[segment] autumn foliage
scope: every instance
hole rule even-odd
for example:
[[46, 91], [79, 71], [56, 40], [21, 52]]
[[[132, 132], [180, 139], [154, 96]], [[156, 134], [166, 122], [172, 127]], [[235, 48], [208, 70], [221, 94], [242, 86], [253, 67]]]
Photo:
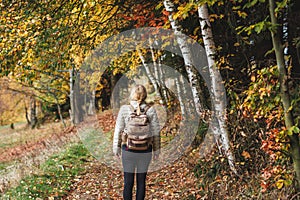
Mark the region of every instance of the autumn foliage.
[[[226, 123], [238, 173], [234, 175], [228, 165], [227, 158], [218, 145], [212, 146], [212, 151], [203, 158], [198, 152], [207, 131], [208, 123], [204, 120], [200, 122], [199, 129], [192, 146], [180, 160], [171, 167], [150, 175], [148, 191], [153, 199], [215, 199], [236, 198], [240, 199], [269, 198], [290, 198], [299, 196], [295, 166], [291, 149], [291, 135], [299, 140], [300, 104], [300, 67], [299, 2], [295, 0], [288, 1], [242, 0], [189, 1], [172, 0], [174, 13], [167, 12], [163, 1], [131, 1], [109, 0], [103, 1], [79, 0], [67, 1], [63, 0], [51, 1], [0, 1], [0, 125], [12, 125], [21, 122], [29, 124], [37, 118], [38, 124], [31, 128], [40, 128], [45, 123], [66, 121], [68, 125], [72, 108], [71, 100], [75, 78], [74, 74], [84, 74], [81, 67], [87, 57], [108, 38], [123, 31], [144, 27], [171, 28], [169, 15], [179, 25], [177, 30], [204, 46], [199, 19], [198, 10], [205, 2], [208, 8], [215, 49], [216, 68], [220, 71], [224, 85], [227, 106]], [[115, 119], [111, 112], [111, 94], [121, 76], [133, 76], [139, 66], [144, 67], [141, 59], [145, 58], [146, 63], [169, 66], [188, 80], [189, 75], [182, 57], [169, 52], [138, 47], [140, 51], [130, 51], [107, 63], [107, 70], [95, 80], [94, 105], [97, 109], [97, 126], [109, 133], [113, 130]], [[69, 193], [70, 198], [90, 190], [86, 189], [91, 183], [95, 198], [101, 198], [95, 194], [98, 189], [106, 198], [119, 198], [122, 184], [116, 171], [109, 175], [107, 167], [86, 158], [87, 163], [81, 160], [81, 164], [91, 168], [91, 172], [75, 178], [72, 176]], [[271, 33], [279, 36], [287, 74], [283, 82], [287, 87], [291, 106], [286, 110], [283, 105], [282, 84]], [[10, 155], [18, 157], [24, 149], [44, 148], [43, 143], [29, 142], [20, 146], [8, 149], [1, 159], [6, 161]], [[206, 113], [210, 113], [211, 97], [202, 78], [197, 74], [202, 91], [201, 96]], [[170, 126], [164, 127], [161, 134], [173, 138], [171, 125], [177, 126], [183, 118], [177, 112], [169, 122]], [[182, 103], [171, 95], [176, 92], [168, 90], [169, 99], [163, 103], [166, 108]], [[270, 2], [276, 3], [275, 13], [278, 23], [272, 24], [268, 11]], [[293, 114], [293, 125], [288, 129], [285, 120], [287, 111]], [[147, 78], [147, 86], [154, 100], [160, 102], [153, 92], [156, 88]], [[98, 174], [106, 183], [99, 182]], [[75, 165], [68, 163], [68, 169]], [[155, 75], [153, 66], [150, 71]], [[162, 94], [163, 87], [158, 87]], [[188, 100], [184, 99], [183, 106]], [[193, 52], [196, 57], [198, 52]]]

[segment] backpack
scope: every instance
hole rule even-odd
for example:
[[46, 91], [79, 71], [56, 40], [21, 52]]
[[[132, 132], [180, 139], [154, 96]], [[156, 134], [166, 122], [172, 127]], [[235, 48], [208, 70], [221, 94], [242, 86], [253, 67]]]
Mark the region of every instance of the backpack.
[[146, 114], [147, 110], [151, 107], [147, 106], [143, 109], [141, 109], [141, 111], [140, 115], [137, 114], [135, 109], [130, 105], [131, 112], [129, 118], [128, 122], [125, 126], [125, 128], [123, 134], [123, 142], [127, 144], [127, 148], [130, 150], [139, 150], [137, 151], [147, 150], [150, 144], [152, 137], [150, 129], [150, 122], [148, 117]]

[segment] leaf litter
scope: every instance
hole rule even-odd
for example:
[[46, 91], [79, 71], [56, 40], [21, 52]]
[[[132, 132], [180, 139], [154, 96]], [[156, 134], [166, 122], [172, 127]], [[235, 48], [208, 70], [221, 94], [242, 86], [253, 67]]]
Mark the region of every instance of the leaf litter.
[[[194, 174], [193, 170], [199, 157], [199, 151], [190, 149], [185, 154], [171, 165], [160, 170], [148, 173], [147, 180], [146, 195], [146, 199], [158, 200], [163, 199], [180, 199], [189, 198], [198, 199], [201, 197], [199, 188], [197, 186], [197, 179]], [[95, 159], [86, 164], [86, 168], [84, 173], [74, 179], [74, 182], [69, 193], [64, 199], [65, 200], [83, 199], [88, 200], [96, 199], [101, 200], [117, 200], [122, 199], [123, 181], [123, 175], [121, 171], [112, 168]], [[114, 118], [111, 112], [106, 112], [99, 116], [98, 115], [99, 126], [107, 131], [112, 130], [115, 123]], [[135, 195], [135, 185], [133, 193]]]

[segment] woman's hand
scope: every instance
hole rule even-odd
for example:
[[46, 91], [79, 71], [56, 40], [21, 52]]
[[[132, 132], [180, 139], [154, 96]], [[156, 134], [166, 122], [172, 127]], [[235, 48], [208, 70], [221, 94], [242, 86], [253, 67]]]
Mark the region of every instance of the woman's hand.
[[121, 151], [119, 147], [117, 151], [115, 154], [116, 155], [114, 155], [117, 160], [120, 160], [121, 156]]
[[158, 160], [159, 158], [159, 154], [155, 153], [154, 152], [153, 159], [154, 160]]
[[120, 160], [120, 154], [118, 152], [116, 155], [115, 153], [115, 158], [118, 160]]

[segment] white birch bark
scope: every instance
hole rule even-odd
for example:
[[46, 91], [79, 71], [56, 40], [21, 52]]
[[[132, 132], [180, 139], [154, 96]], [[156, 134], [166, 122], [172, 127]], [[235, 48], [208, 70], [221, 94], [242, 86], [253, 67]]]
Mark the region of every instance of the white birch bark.
[[[184, 107], [184, 108], [187, 114], [188, 113], [190, 114], [195, 112], [190, 108], [194, 107], [190, 105], [193, 104], [193, 101], [187, 100], [189, 101], [185, 100]], [[186, 97], [188, 96], [188, 93], [185, 86], [182, 84], [180, 84], [181, 92], [181, 96]], [[184, 83], [184, 77], [182, 74], [179, 78], [179, 83]]]
[[165, 83], [165, 79], [166, 81], [162, 67], [160, 57], [158, 60], [158, 67], [159, 73], [161, 84], [162, 90], [162, 94], [165, 99], [166, 102], [170, 101], [169, 100], [168, 90], [166, 85]]
[[157, 62], [157, 58], [156, 58], [154, 50], [152, 44], [153, 46], [153, 44], [150, 38], [149, 39], [149, 43], [151, 55], [153, 63], [154, 69], [154, 75], [157, 81], [159, 81], [160, 77], [159, 76], [158, 66]]
[[160, 87], [157, 81], [153, 75], [152, 74], [148, 65], [145, 60], [144, 56], [143, 56], [141, 51], [137, 47], [137, 51], [140, 58], [144, 67], [148, 77], [153, 85], [156, 92], [156, 94], [161, 100], [162, 98], [162, 96], [160, 90], [159, 86]]
[[191, 87], [193, 98], [196, 109], [197, 112], [199, 116], [203, 116], [204, 110], [202, 105], [201, 102], [199, 91], [201, 91], [200, 87], [199, 86], [199, 79], [196, 74], [193, 70], [193, 65], [192, 67], [193, 60], [191, 50], [185, 39], [186, 38], [184, 34], [183, 34], [181, 30], [182, 29], [181, 27], [175, 19], [174, 21], [173, 14], [175, 11], [175, 7], [172, 1], [170, 0], [165, 0], [163, 1], [165, 9], [169, 12], [169, 16], [168, 16], [170, 23], [175, 35], [181, 51], [184, 61], [186, 72], [187, 70], [188, 77]]
[[153, 44], [150, 38], [149, 39], [150, 49], [153, 63], [154, 71], [154, 76], [156, 80], [156, 83], [160, 85], [161, 86], [157, 89], [159, 89], [160, 99], [161, 97], [160, 103], [166, 106], [167, 99], [166, 96], [162, 93], [162, 89], [165, 85], [163, 84], [164, 80], [163, 81], [161, 75], [160, 71], [161, 72], [159, 68], [161, 67], [157, 62], [158, 59], [156, 58], [154, 50], [152, 44]]
[[220, 74], [216, 66], [214, 55], [216, 54], [215, 50], [215, 46], [212, 35], [211, 25], [209, 21], [209, 15], [207, 7], [208, 5], [204, 4], [200, 6], [199, 5], [198, 10], [199, 18], [204, 45], [207, 56], [208, 62], [209, 71], [211, 83], [211, 91], [213, 107], [214, 107], [212, 119], [215, 124], [213, 124], [213, 133], [221, 140], [222, 148], [224, 152], [228, 159], [229, 165], [232, 171], [237, 174], [237, 171], [235, 167], [235, 160], [234, 156], [230, 147], [230, 143], [229, 138], [225, 116], [226, 118], [226, 112], [225, 99], [223, 98], [225, 91], [222, 83], [222, 79]]
[[184, 118], [185, 118], [186, 114], [186, 110], [185, 105], [183, 101], [182, 95], [183, 93], [181, 86], [179, 77], [176, 77], [175, 80], [176, 87], [176, 91], [178, 96], [179, 104], [180, 102], [181, 113]]

